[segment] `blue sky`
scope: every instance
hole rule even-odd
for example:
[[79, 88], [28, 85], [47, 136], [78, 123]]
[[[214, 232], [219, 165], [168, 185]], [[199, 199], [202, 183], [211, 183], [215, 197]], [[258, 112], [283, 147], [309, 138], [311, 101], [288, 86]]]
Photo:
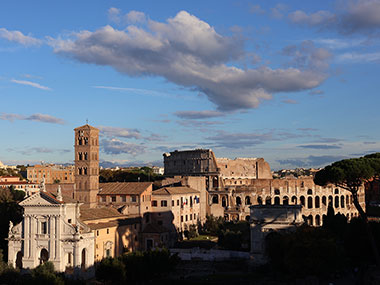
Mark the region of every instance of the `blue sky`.
[[343, 1], [72, 1], [14, 1], [0, 3], [0, 130], [0, 161], [10, 164], [46, 162], [69, 163], [73, 161], [73, 129], [87, 122], [101, 129], [101, 160], [121, 165], [162, 163], [162, 154], [168, 151], [197, 148], [212, 148], [218, 157], [264, 157], [273, 169], [322, 166], [343, 158], [360, 156], [370, 152], [380, 151], [379, 112], [380, 4], [380, 0]]

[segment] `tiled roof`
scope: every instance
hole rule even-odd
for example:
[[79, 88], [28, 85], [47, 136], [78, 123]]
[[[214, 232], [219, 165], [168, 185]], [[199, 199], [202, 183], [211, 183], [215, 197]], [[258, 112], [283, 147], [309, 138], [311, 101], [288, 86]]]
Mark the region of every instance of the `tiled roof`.
[[100, 130], [96, 128], [87, 124], [84, 125], [79, 127], [78, 127], [73, 130], [77, 131], [75, 130], [85, 129], [89, 129], [98, 130], [98, 131]]
[[113, 182], [109, 183], [101, 183], [99, 184], [99, 188], [100, 190], [99, 195], [110, 194], [116, 194], [120, 195], [127, 194], [136, 194], [138, 195], [145, 191], [145, 190], [153, 184], [152, 182]]
[[99, 229], [115, 227], [119, 224], [118, 223], [117, 221], [112, 221], [110, 222], [102, 223], [86, 224], [92, 229], [90, 230], [95, 230]]
[[87, 208], [81, 207], [80, 210], [81, 215], [80, 218], [81, 220], [86, 221], [100, 219], [110, 218], [125, 217], [121, 214], [114, 208], [109, 207], [105, 208]]
[[182, 187], [164, 187], [159, 189], [152, 192], [154, 196], [155, 195], [168, 195], [185, 194], [197, 194], [201, 193], [197, 190], [193, 189], [189, 187], [184, 187], [180, 186]]

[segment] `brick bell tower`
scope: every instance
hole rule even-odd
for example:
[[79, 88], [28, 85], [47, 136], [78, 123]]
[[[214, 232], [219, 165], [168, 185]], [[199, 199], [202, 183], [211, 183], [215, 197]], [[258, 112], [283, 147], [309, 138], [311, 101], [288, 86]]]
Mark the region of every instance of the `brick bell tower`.
[[74, 129], [75, 133], [75, 142], [74, 146], [75, 150], [75, 191], [74, 198], [83, 203], [87, 207], [94, 208], [97, 204], [97, 195], [99, 191], [99, 130], [87, 124], [85, 125]]

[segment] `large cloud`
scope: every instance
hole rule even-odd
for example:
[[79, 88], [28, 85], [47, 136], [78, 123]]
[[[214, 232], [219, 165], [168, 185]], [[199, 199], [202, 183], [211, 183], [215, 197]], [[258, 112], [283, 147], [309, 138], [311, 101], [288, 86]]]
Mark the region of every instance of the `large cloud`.
[[346, 5], [340, 5], [336, 13], [324, 10], [322, 10], [312, 13], [307, 13], [301, 10], [299, 10], [289, 13], [288, 18], [292, 23], [299, 25], [319, 27], [320, 28], [333, 28], [344, 34], [350, 34], [360, 32], [364, 32], [371, 33], [380, 28], [380, 0], [358, 0], [354, 1], [350, 1], [342, 2]]
[[130, 76], [159, 76], [179, 85], [195, 89], [206, 94], [209, 100], [216, 104], [219, 110], [232, 110], [252, 108], [258, 107], [261, 101], [271, 99], [272, 94], [278, 92], [291, 92], [314, 88], [320, 84], [327, 77], [318, 70], [298, 68], [274, 69], [265, 66], [255, 69], [242, 69], [231, 65], [231, 61], [239, 59], [246, 55], [243, 49], [243, 41], [235, 37], [228, 37], [220, 35], [209, 24], [182, 10], [174, 18], [170, 18], [164, 23], [148, 20], [146, 27], [129, 26], [124, 30], [117, 30], [110, 26], [106, 26], [95, 31], [82, 31], [76, 34], [73, 39], [59, 39], [50, 41], [56, 53], [73, 58], [85, 63], [111, 66], [117, 70]]

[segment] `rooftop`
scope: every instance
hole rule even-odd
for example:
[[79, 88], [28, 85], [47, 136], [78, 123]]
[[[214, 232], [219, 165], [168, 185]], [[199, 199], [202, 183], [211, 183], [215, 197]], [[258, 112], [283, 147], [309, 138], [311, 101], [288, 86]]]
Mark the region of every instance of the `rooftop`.
[[112, 182], [110, 183], [101, 183], [99, 184], [99, 188], [100, 190], [99, 195], [110, 194], [116, 194], [121, 195], [130, 194], [139, 195], [141, 194], [154, 183], [150, 182]]
[[126, 217], [120, 213], [114, 208], [109, 207], [105, 208], [87, 208], [81, 207], [80, 210], [81, 215], [80, 218], [83, 221], [95, 220], [100, 219]]
[[164, 187], [159, 189], [152, 192], [154, 196], [155, 195], [168, 195], [185, 194], [197, 194], [201, 193], [197, 190], [193, 189], [189, 187], [179, 186], [181, 187]]

